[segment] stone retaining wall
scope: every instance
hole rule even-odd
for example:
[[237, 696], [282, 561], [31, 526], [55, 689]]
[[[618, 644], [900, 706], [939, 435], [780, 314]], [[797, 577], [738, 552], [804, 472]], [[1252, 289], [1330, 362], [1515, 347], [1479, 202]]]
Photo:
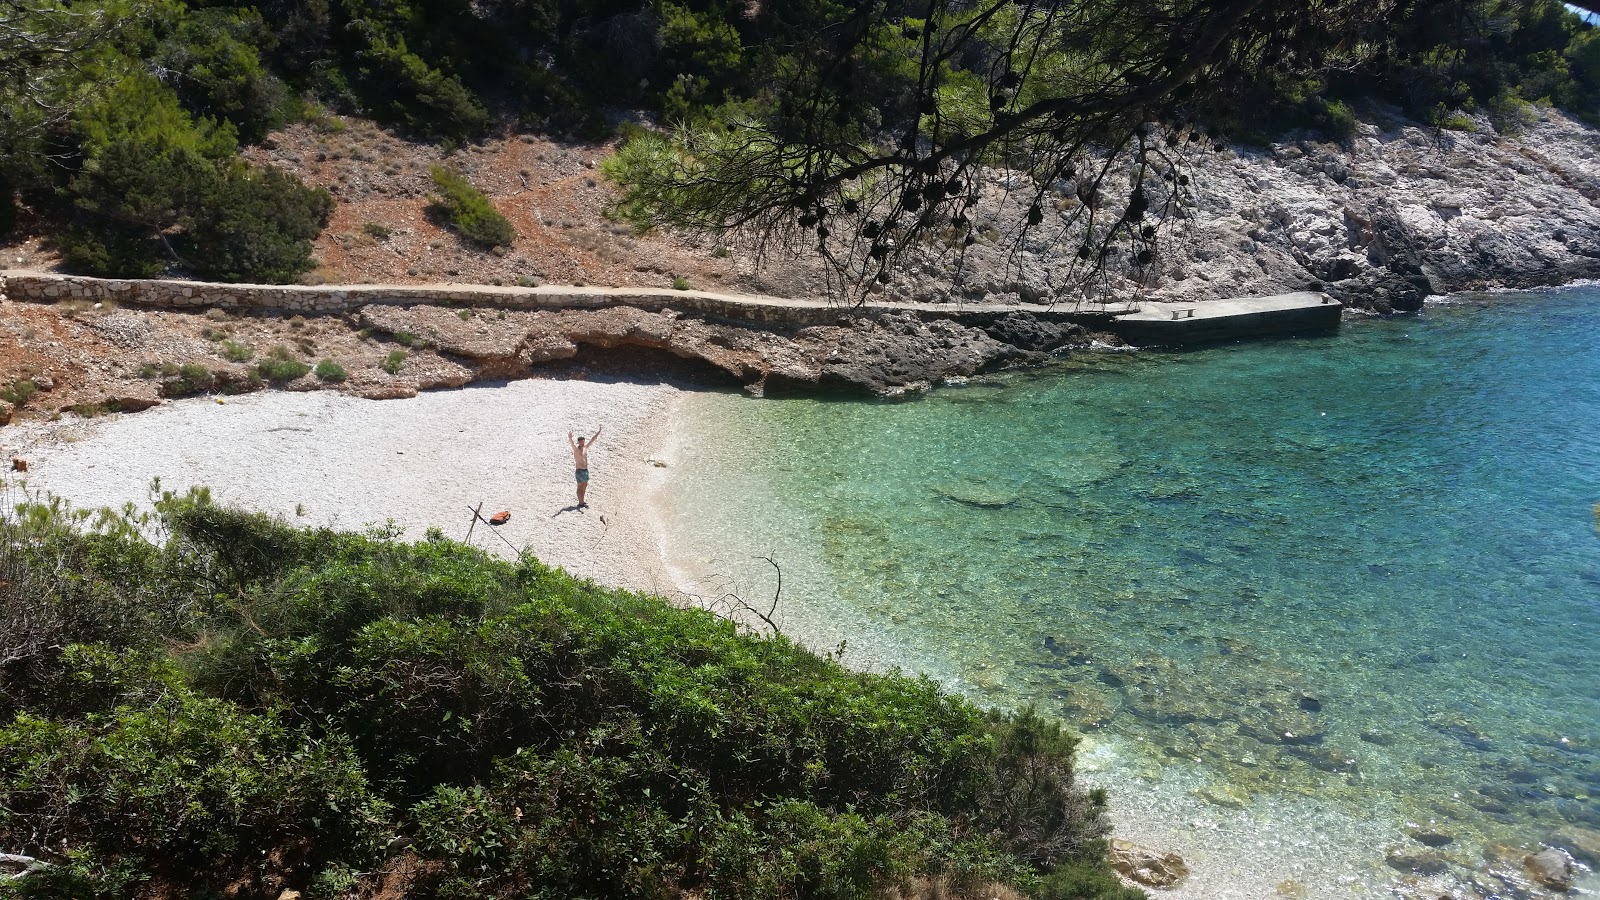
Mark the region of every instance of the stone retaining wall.
[[116, 280], [46, 273], [13, 271], [0, 274], [0, 293], [17, 301], [50, 302], [67, 300], [108, 301], [123, 305], [176, 310], [215, 308], [309, 314], [337, 314], [372, 304], [437, 305], [515, 309], [561, 309], [627, 306], [652, 311], [671, 309], [720, 319], [801, 326], [837, 323], [843, 317], [875, 316], [891, 312], [910, 312], [922, 317], [980, 321], [1020, 310], [1053, 320], [1082, 319], [1078, 313], [1031, 304], [962, 306], [923, 304], [874, 304], [851, 306], [825, 301], [640, 288], [549, 286], [528, 288], [481, 285], [375, 285], [295, 286], [231, 284], [160, 280]]
[[54, 274], [52, 273], [6, 273], [4, 291], [12, 299], [39, 302], [66, 300], [109, 301], [124, 305], [176, 310], [214, 308], [320, 314], [348, 312], [370, 304], [416, 305], [420, 304], [521, 309], [558, 309], [626, 305], [652, 310], [669, 307], [725, 317], [759, 320], [836, 319], [841, 311], [825, 304], [794, 305], [766, 298], [751, 298], [754, 303], [730, 297], [695, 292], [559, 287], [524, 288], [471, 285], [380, 286], [374, 285], [305, 286], [256, 285], [154, 280], [118, 280]]

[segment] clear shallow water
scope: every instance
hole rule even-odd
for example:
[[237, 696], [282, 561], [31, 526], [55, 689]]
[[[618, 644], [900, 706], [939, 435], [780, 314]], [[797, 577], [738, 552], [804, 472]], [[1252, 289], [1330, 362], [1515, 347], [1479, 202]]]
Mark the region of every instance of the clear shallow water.
[[1182, 352], [1076, 354], [1047, 371], [1008, 376], [899, 404], [691, 397], [669, 500], [685, 570], [719, 575], [746, 596], [771, 596], [769, 552], [783, 565], [786, 629], [823, 648], [848, 639], [847, 661], [926, 672], [986, 704], [1040, 706], [1086, 733], [1086, 765], [1181, 806], [1196, 831], [1237, 825], [1236, 846], [1269, 839], [1275, 823], [1303, 819], [1308, 846], [1332, 855], [1321, 872], [1293, 873], [1308, 884], [1377, 885], [1398, 872], [1381, 864], [1387, 844], [1425, 851], [1401, 832], [1408, 822], [1452, 836], [1440, 878], [1469, 877], [1492, 841], [1532, 845], [1577, 827], [1600, 830], [1600, 546], [1594, 509], [1600, 485], [1600, 290], [1590, 288], [1431, 305], [1421, 318], [1347, 324], [1338, 336], [1230, 345]]

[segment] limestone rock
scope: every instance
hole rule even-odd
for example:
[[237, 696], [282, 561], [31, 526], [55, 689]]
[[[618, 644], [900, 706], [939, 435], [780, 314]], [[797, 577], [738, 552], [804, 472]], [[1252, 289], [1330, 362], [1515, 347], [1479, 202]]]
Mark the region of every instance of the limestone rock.
[[1445, 858], [1434, 850], [1404, 846], [1390, 848], [1385, 855], [1385, 861], [1390, 867], [1402, 872], [1421, 876], [1441, 874], [1449, 869], [1449, 863]]
[[1534, 881], [1551, 890], [1561, 892], [1569, 891], [1572, 885], [1573, 871], [1572, 859], [1563, 851], [1556, 848], [1548, 848], [1537, 853], [1525, 856], [1522, 861], [1527, 872]]
[[380, 384], [363, 387], [354, 391], [357, 396], [366, 399], [380, 400], [395, 399], [408, 399], [417, 395], [418, 391], [415, 386], [403, 383], [391, 383], [389, 384]]
[[1177, 852], [1162, 852], [1120, 839], [1115, 839], [1111, 842], [1110, 855], [1113, 868], [1121, 875], [1139, 884], [1151, 887], [1172, 888], [1181, 884], [1189, 875], [1188, 865]]
[[160, 397], [124, 392], [107, 398], [101, 403], [105, 408], [122, 412], [138, 412], [161, 404]]
[[1229, 809], [1243, 809], [1249, 804], [1252, 798], [1249, 792], [1230, 784], [1210, 784], [1198, 790], [1196, 796], [1214, 805]]
[[983, 327], [984, 331], [997, 341], [1014, 346], [1023, 350], [1039, 352], [1059, 348], [1069, 340], [1084, 335], [1084, 328], [1080, 325], [1045, 321], [1027, 312], [1012, 312]]
[[1600, 868], [1600, 831], [1576, 826], [1569, 826], [1554, 836], [1549, 843], [1564, 849], [1574, 858], [1592, 867]]
[[988, 482], [971, 479], [961, 479], [936, 485], [934, 489], [939, 495], [966, 505], [987, 509], [996, 509], [1006, 507], [1018, 501], [1019, 494]]
[[1407, 831], [1408, 836], [1419, 843], [1431, 848], [1438, 848], [1450, 845], [1455, 841], [1453, 836], [1433, 829], [1425, 828], [1415, 828]]
[[0, 425], [9, 424], [14, 412], [14, 406], [10, 403], [0, 399]]

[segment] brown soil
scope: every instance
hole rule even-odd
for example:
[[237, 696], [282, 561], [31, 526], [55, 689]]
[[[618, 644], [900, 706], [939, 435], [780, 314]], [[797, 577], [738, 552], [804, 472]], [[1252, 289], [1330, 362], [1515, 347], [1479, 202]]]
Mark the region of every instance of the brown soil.
[[[532, 135], [509, 135], [448, 153], [439, 145], [410, 142], [361, 119], [331, 117], [320, 122], [296, 124], [243, 151], [252, 162], [273, 164], [333, 193], [337, 201], [330, 223], [314, 244], [318, 268], [303, 279], [310, 283], [435, 283], [447, 281], [488, 284], [542, 283], [666, 287], [682, 277], [694, 288], [787, 296], [820, 296], [827, 290], [815, 259], [758, 259], [749, 251], [663, 233], [638, 234], [629, 225], [607, 218], [604, 211], [615, 191], [598, 169], [615, 145], [563, 143]], [[431, 166], [441, 163], [461, 171], [514, 224], [518, 237], [511, 247], [489, 253], [460, 238], [427, 216]], [[25, 216], [22, 229], [0, 246], [0, 268], [56, 269], [60, 257], [46, 236], [28, 228]]]

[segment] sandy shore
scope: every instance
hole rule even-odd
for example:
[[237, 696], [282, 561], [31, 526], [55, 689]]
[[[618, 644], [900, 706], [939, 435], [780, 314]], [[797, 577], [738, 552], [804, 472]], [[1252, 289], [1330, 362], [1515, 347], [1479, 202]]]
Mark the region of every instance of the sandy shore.
[[[196, 398], [129, 415], [8, 426], [0, 431], [0, 457], [22, 456], [29, 462], [27, 489], [54, 493], [83, 508], [147, 503], [150, 480], [159, 477], [165, 490], [207, 485], [221, 503], [277, 515], [294, 524], [356, 529], [393, 520], [411, 540], [435, 526], [457, 541], [467, 536], [474, 506], [482, 502], [484, 516], [508, 509], [512, 520], [496, 530], [480, 524], [472, 531], [472, 544], [506, 557], [525, 547], [544, 561], [605, 584], [671, 594], [674, 585], [663, 569], [649, 493], [662, 478], [652, 460], [676, 387], [567, 380], [523, 380], [420, 395], [407, 400], [369, 401], [330, 392], [298, 393], [272, 391], [224, 399]], [[602, 424], [606, 430], [590, 456], [593, 477], [586, 510], [575, 509], [572, 457], [565, 438], [569, 429], [591, 433]]]

